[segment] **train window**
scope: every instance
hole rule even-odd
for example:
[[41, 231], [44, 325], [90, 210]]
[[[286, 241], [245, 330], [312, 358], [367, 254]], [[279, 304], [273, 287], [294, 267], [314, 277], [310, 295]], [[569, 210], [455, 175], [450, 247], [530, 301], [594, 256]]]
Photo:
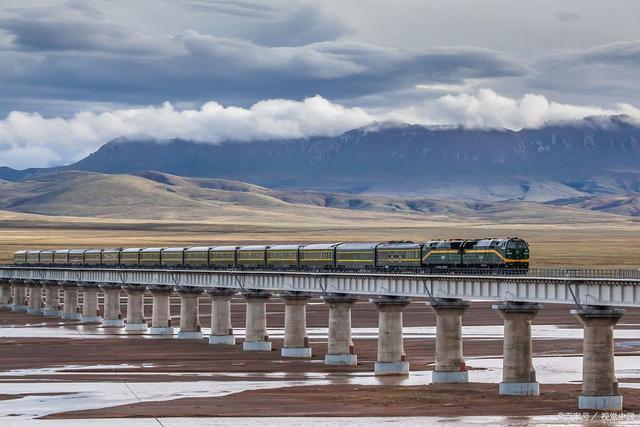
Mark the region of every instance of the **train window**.
[[526, 243], [523, 241], [509, 241], [507, 244], [507, 248], [510, 249], [526, 249], [527, 247]]

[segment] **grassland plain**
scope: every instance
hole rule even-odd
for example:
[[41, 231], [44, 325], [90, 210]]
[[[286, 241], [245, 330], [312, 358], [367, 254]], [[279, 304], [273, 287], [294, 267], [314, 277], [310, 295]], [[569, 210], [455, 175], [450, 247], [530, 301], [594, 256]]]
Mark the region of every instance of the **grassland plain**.
[[249, 184], [226, 180], [192, 179], [151, 172], [134, 175], [110, 175], [80, 172], [66, 172], [19, 183], [0, 183], [0, 262], [8, 263], [14, 250], [36, 248], [163, 246], [180, 246], [270, 242], [301, 242], [410, 240], [421, 241], [436, 238], [473, 238], [493, 236], [519, 236], [531, 242], [532, 266], [626, 267], [640, 268], [640, 218], [569, 207], [522, 201], [485, 204], [444, 200], [297, 191], [280, 192]]

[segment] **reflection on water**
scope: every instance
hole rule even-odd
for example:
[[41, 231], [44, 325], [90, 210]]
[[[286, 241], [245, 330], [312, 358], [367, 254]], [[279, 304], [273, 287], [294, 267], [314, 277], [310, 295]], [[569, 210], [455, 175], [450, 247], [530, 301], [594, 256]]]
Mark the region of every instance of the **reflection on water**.
[[[97, 325], [77, 325], [72, 324], [55, 327], [49, 326], [40, 326], [31, 328], [7, 326], [0, 326], [0, 338], [84, 338], [88, 336], [92, 338], [111, 337], [116, 336], [125, 337], [130, 335], [124, 332], [123, 328], [103, 328]], [[532, 338], [537, 339], [583, 339], [583, 329], [564, 328], [552, 325], [532, 325]], [[464, 338], [474, 338], [501, 339], [504, 335], [502, 325], [491, 325], [487, 326], [463, 326], [463, 334]], [[405, 339], [435, 339], [436, 327], [405, 327], [403, 331]], [[640, 329], [614, 329], [614, 338], [621, 339], [638, 340], [628, 342], [627, 345], [640, 343]], [[352, 336], [357, 339], [378, 339], [378, 328], [352, 328]], [[318, 340], [327, 338], [327, 328], [307, 328], [309, 339]], [[269, 335], [273, 338], [283, 338], [284, 330], [280, 328], [269, 328]], [[244, 338], [245, 330], [241, 328], [234, 329], [234, 333], [240, 338]], [[202, 328], [204, 336], [211, 334], [210, 328]], [[133, 334], [151, 337], [148, 333], [143, 334]], [[176, 327], [176, 333], [180, 330]]]
[[[340, 373], [311, 372], [291, 374], [283, 372], [262, 373], [160, 372], [151, 364], [87, 365], [73, 365], [55, 368], [8, 370], [0, 373], [5, 379], [0, 382], [0, 394], [23, 394], [22, 398], [0, 402], [0, 426], [26, 425], [41, 426], [131, 426], [131, 420], [34, 420], [35, 417], [57, 412], [108, 407], [145, 401], [160, 401], [191, 397], [222, 396], [248, 390], [310, 385], [350, 384], [359, 385], [393, 384], [408, 385], [422, 385], [431, 383], [431, 371], [412, 371], [409, 377], [375, 377], [372, 372]], [[543, 426], [586, 425], [585, 420], [567, 416], [531, 417], [456, 417], [347, 418], [164, 418], [159, 420], [163, 426], [235, 426], [240, 425], [266, 427], [277, 426], [342, 427], [346, 424], [358, 426], [383, 425], [390, 427], [424, 425], [452, 426], [465, 425]], [[40, 323], [29, 326], [0, 326], [0, 338], [36, 337], [45, 338], [128, 337], [120, 328], [102, 328], [96, 325], [62, 324], [56, 325]], [[538, 380], [542, 383], [577, 383], [581, 381], [582, 358], [574, 356], [564, 357], [534, 357]], [[502, 359], [498, 357], [467, 359], [467, 365], [478, 369], [470, 371], [470, 382], [499, 383], [502, 375]], [[550, 325], [533, 325], [532, 334], [535, 339], [582, 339], [582, 329], [563, 328]], [[616, 373], [619, 379], [640, 377], [640, 356], [616, 356]], [[127, 374], [138, 376], [179, 376], [200, 377], [200, 381], [128, 382], [119, 381], [117, 376], [130, 369], [138, 369]], [[502, 339], [504, 327], [499, 326], [468, 326], [463, 328], [463, 335], [468, 338]], [[619, 347], [640, 347], [640, 329], [616, 329], [614, 333]], [[405, 338], [435, 338], [435, 327], [405, 327]], [[359, 339], [377, 339], [377, 328], [353, 328], [353, 337]], [[327, 328], [308, 328], [308, 335], [313, 340], [326, 340]], [[73, 375], [104, 375], [105, 381], [73, 382]], [[623, 426], [640, 425], [640, 418], [605, 424]], [[136, 419], [134, 424], [142, 426], [158, 426], [158, 420]], [[283, 329], [270, 329], [269, 334], [275, 338], [282, 338]], [[622, 387], [640, 388], [640, 384], [621, 382]], [[54, 380], [31, 380], [42, 376], [52, 377]], [[310, 370], [322, 360], [309, 361]], [[236, 329], [236, 335], [244, 337], [244, 329]], [[153, 372], [145, 372], [144, 368], [155, 368]], [[204, 329], [205, 336], [211, 330]]]
[[[158, 401], [192, 397], [222, 396], [247, 390], [252, 390], [295, 386], [343, 384], [364, 385], [391, 384], [412, 385], [430, 384], [432, 371], [413, 371], [409, 377], [377, 377], [368, 372], [346, 373], [308, 373], [295, 380], [288, 379], [288, 374], [281, 372], [263, 374], [229, 373], [215, 375], [221, 377], [226, 376], [237, 380], [231, 381], [133, 382], [129, 383], [119, 382], [6, 382], [0, 383], [0, 394], [20, 394], [39, 393], [44, 395], [26, 396], [16, 400], [0, 401], [0, 417], [6, 417], [11, 414], [24, 420], [56, 412], [107, 407], [144, 401]], [[544, 357], [533, 359], [540, 383], [564, 383], [579, 382], [581, 377], [581, 357]], [[469, 366], [485, 370], [470, 370], [470, 382], [497, 383], [501, 380], [502, 358], [486, 359], [469, 359]], [[619, 379], [640, 377], [640, 356], [618, 356], [616, 360], [616, 373]], [[70, 366], [56, 369], [45, 369], [10, 371], [10, 375], [31, 375], [39, 373], [61, 373], [61, 371], [82, 372], [82, 367]], [[490, 425], [489, 419], [498, 420], [494, 417], [464, 417], [464, 423]], [[100, 365], [92, 368], [127, 369], [133, 365]], [[527, 425], [547, 425], [540, 419], [525, 419]], [[623, 387], [640, 388], [640, 384], [624, 382]], [[381, 421], [388, 422], [392, 425], [404, 425], [390, 419]], [[432, 419], [440, 425], [451, 420]], [[520, 425], [516, 419], [509, 419], [510, 425]], [[69, 393], [65, 395], [54, 395], [54, 393]], [[181, 375], [174, 372], [166, 375]], [[155, 371], [153, 375], [163, 375]]]
[[[601, 425], [612, 426], [638, 426], [638, 421], [630, 420], [613, 423], [596, 424], [577, 417], [561, 415], [551, 416], [515, 417], [394, 417], [375, 418], [363, 417], [355, 418], [333, 417], [324, 418], [308, 417], [234, 418], [185, 418], [131, 419], [55, 420], [30, 420], [27, 425], [37, 427], [55, 427], [59, 426], [78, 427], [101, 427], [105, 426], [120, 427], [129, 427], [133, 425], [143, 427], [188, 427], [192, 426], [213, 427], [235, 427], [239, 426], [254, 427], [278, 427], [282, 426], [303, 427], [370, 427], [376, 425], [388, 427], [440, 426], [444, 427], [465, 426], [494, 426], [521, 427], [525, 426], [538, 427]], [[26, 425], [23, 421], [1, 420], [0, 425], [9, 427]]]

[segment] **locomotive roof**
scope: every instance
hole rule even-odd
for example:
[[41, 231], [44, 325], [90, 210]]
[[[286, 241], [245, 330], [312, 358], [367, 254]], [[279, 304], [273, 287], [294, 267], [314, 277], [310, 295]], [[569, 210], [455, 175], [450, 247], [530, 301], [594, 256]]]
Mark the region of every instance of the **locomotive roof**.
[[340, 244], [337, 248], [338, 251], [345, 250], [372, 250], [376, 248], [381, 243], [373, 242], [364, 242], [360, 243], [346, 243]]
[[267, 250], [269, 251], [274, 250], [295, 250], [299, 249], [299, 248], [304, 245], [298, 244], [283, 244], [279, 245], [275, 245], [269, 246]]
[[264, 250], [268, 248], [270, 246], [266, 245], [248, 245], [246, 246], [242, 246], [238, 248], [238, 251], [247, 251]]
[[507, 240], [508, 239], [494, 238], [485, 238], [487, 239], [482, 239], [477, 242], [475, 246], [488, 246], [495, 245], [495, 246], [499, 245]]
[[14, 254], [25, 254], [29, 251], [25, 250], [17, 250], [19, 251], [15, 251]]
[[329, 243], [309, 244], [305, 245], [300, 249], [303, 250], [322, 250], [333, 249], [337, 246], [341, 244], [340, 242], [336, 243]]
[[27, 250], [29, 251], [25, 251], [25, 253], [30, 254], [43, 252], [40, 250]]

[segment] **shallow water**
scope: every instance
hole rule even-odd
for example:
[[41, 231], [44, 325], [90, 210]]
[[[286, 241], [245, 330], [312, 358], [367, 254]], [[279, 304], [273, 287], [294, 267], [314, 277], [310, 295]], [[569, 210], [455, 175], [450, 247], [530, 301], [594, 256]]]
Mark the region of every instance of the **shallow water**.
[[[409, 377], [377, 377], [370, 372], [335, 374], [309, 372], [303, 379], [292, 381], [287, 379], [287, 373], [277, 372], [263, 375], [264, 380], [248, 380], [242, 379], [250, 376], [254, 378], [262, 375], [243, 373], [214, 374], [235, 378], [236, 381], [148, 382], [43, 382], [0, 382], [0, 394], [13, 394], [45, 393], [41, 396], [26, 396], [17, 400], [0, 401], [0, 419], [20, 419], [25, 420], [52, 413], [75, 410], [99, 408], [144, 401], [159, 401], [190, 397], [221, 396], [248, 390], [311, 385], [349, 384], [360, 385], [394, 384], [409, 385], [430, 384], [432, 371], [413, 371]], [[538, 357], [533, 360], [539, 383], [578, 383], [581, 379], [581, 357]], [[471, 382], [500, 383], [502, 372], [502, 358], [468, 359], [468, 365], [482, 370], [470, 370], [469, 375]], [[640, 377], [640, 356], [617, 356], [616, 361], [616, 373], [619, 379]], [[64, 371], [81, 372], [86, 369], [107, 368], [115, 370], [131, 368], [131, 365], [100, 365], [91, 367], [68, 366], [55, 369], [43, 369], [12, 371], [4, 373], [13, 376], [43, 373], [49, 374]], [[640, 388], [640, 383], [625, 383], [621, 387]], [[45, 395], [48, 393], [72, 393], [67, 395]], [[483, 417], [479, 417], [482, 425], [487, 425]], [[174, 372], [170, 375], [180, 375]]]
[[188, 427], [192, 426], [215, 427], [235, 427], [239, 426], [256, 427], [277, 427], [284, 426], [317, 427], [343, 427], [347, 425], [357, 427], [370, 427], [374, 425], [379, 425], [387, 427], [414, 427], [419, 425], [428, 426], [432, 425], [445, 427], [464, 426], [493, 426], [497, 425], [511, 427], [540, 427], [600, 425], [614, 426], [638, 426], [638, 418], [613, 423], [599, 424], [589, 423], [585, 418], [571, 415], [555, 415], [551, 416], [519, 417], [397, 417], [371, 418], [366, 417], [354, 418], [334, 417], [336, 418], [296, 417], [246, 418], [239, 417], [229, 418], [168, 418], [146, 419], [113, 419], [59, 420], [30, 420], [26, 423], [22, 420], [0, 420], [0, 425], [9, 427], [26, 425], [38, 427], [55, 427], [59, 426], [80, 427], [100, 427], [104, 426], [123, 427], [129, 427], [133, 425], [143, 427]]
[[[131, 335], [124, 332], [123, 328], [103, 328], [97, 325], [66, 324], [59, 326], [14, 327], [10, 326], [0, 326], [0, 338], [80, 338], [125, 337]], [[564, 328], [552, 325], [532, 325], [532, 339], [583, 339], [583, 329]], [[502, 325], [492, 325], [490, 326], [463, 326], [463, 337], [468, 338], [491, 339], [501, 339], [504, 335], [504, 329]], [[403, 330], [405, 339], [435, 339], [436, 327], [405, 327]], [[614, 329], [614, 338], [632, 340], [627, 345], [640, 346], [640, 329]], [[352, 328], [352, 338], [361, 339], [378, 339], [378, 328]], [[311, 340], [327, 339], [327, 328], [308, 328], [307, 333]], [[280, 328], [272, 328], [268, 331], [271, 338], [283, 338], [284, 330]], [[245, 329], [239, 328], [234, 330], [236, 337], [243, 338], [245, 333]], [[205, 336], [210, 334], [210, 328], [201, 328]], [[137, 336], [152, 337], [147, 332], [143, 334], [132, 334]], [[176, 334], [180, 330], [176, 328]]]
[[[112, 381], [113, 376], [124, 370], [141, 369], [133, 375], [178, 376], [188, 374], [179, 372], [145, 372], [144, 368], [155, 367], [150, 364], [137, 365], [121, 364], [113, 365], [78, 366], [74, 365], [56, 368], [9, 370], [0, 373], [5, 378], [0, 384], [0, 394], [44, 393], [39, 396], [26, 396], [16, 400], [0, 401], [0, 426], [29, 425], [50, 427], [59, 425], [74, 426], [132, 425], [132, 420], [33, 420], [38, 416], [65, 411], [106, 407], [143, 401], [160, 401], [188, 397], [221, 396], [248, 390], [306, 385], [344, 384], [365, 385], [388, 384], [418, 385], [431, 383], [431, 371], [413, 371], [409, 377], [375, 377], [372, 372], [344, 373], [340, 374], [313, 372], [295, 375], [300, 380], [291, 381], [291, 374], [275, 372], [265, 374], [245, 373], [188, 373], [189, 376], [203, 377], [203, 381], [175, 382], [126, 382]], [[235, 426], [240, 425], [265, 427], [276, 426], [342, 426], [346, 424], [358, 426], [377, 424], [392, 426], [436, 425], [441, 426], [474, 425], [535, 426], [586, 425], [586, 419], [562, 415], [547, 417], [477, 417], [443, 418], [426, 417], [394, 418], [220, 418], [211, 419], [191, 418], [136, 419], [134, 425], [195, 426]], [[0, 326], [0, 337], [7, 338], [31, 337], [50, 338], [75, 338], [128, 337], [121, 329], [100, 327], [96, 325], [62, 324], [55, 326], [39, 323], [28, 326]], [[533, 358], [540, 383], [579, 383], [581, 379], [582, 358], [578, 356]], [[500, 383], [502, 372], [502, 358], [496, 357], [467, 359], [469, 367], [480, 368], [469, 372], [471, 382]], [[582, 328], [567, 328], [550, 325], [532, 325], [533, 339], [582, 339]], [[640, 356], [616, 356], [616, 373], [619, 378], [640, 378]], [[503, 326], [463, 326], [463, 334], [466, 338], [487, 339], [503, 339]], [[618, 347], [640, 347], [640, 329], [615, 329], [614, 334]], [[435, 327], [404, 327], [404, 338], [435, 338]], [[73, 375], [99, 370], [107, 381], [97, 382], [68, 382]], [[353, 337], [359, 339], [377, 339], [377, 328], [353, 328]], [[308, 328], [310, 340], [326, 340], [327, 328]], [[46, 376], [65, 375], [65, 383], [52, 380], [24, 382], [24, 377]], [[623, 426], [640, 425], [640, 417], [605, 424]], [[269, 335], [275, 338], [282, 338], [283, 329], [269, 329]], [[621, 382], [621, 387], [640, 388], [640, 383]], [[207, 377], [228, 377], [234, 381], [214, 381]], [[242, 339], [245, 330], [236, 328], [235, 334]], [[309, 369], [313, 369], [318, 361], [309, 361]], [[206, 336], [211, 330], [204, 328], [203, 332]], [[66, 395], [54, 395], [54, 393], [71, 393]]]

